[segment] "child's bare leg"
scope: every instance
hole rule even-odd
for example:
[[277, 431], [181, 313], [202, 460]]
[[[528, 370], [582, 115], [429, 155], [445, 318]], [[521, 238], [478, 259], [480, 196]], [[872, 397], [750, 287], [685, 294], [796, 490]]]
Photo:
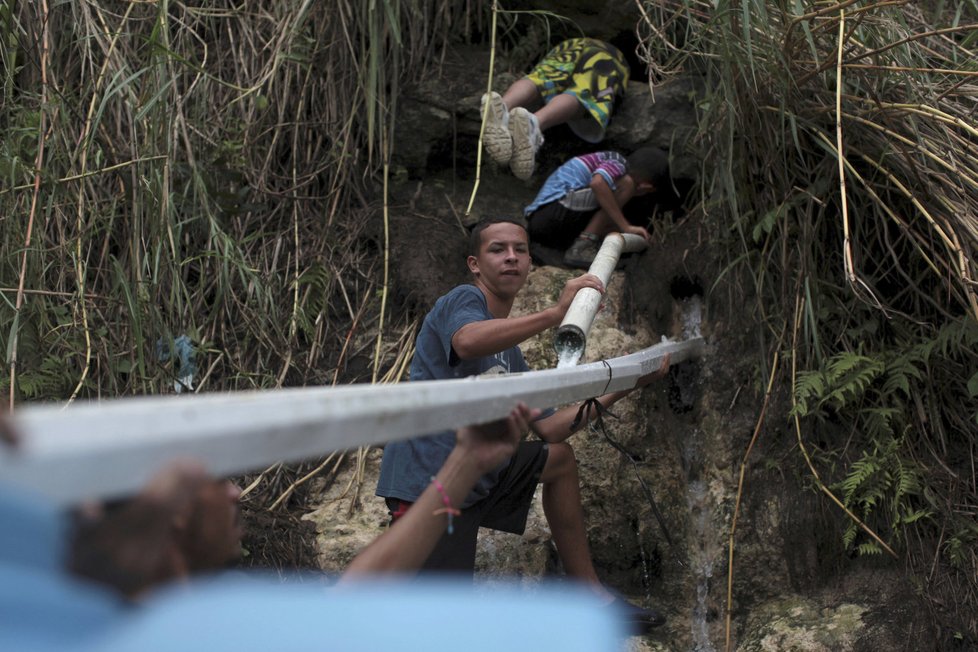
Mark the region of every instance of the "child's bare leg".
[[544, 131], [550, 127], [565, 123], [575, 118], [583, 116], [585, 111], [583, 107], [575, 96], [566, 93], [562, 93], [552, 98], [545, 106], [535, 112], [540, 130]]
[[551, 529], [552, 535], [565, 570], [567, 574], [588, 583], [601, 595], [611, 596], [600, 583], [592, 562], [586, 535], [577, 468], [577, 463], [572, 449], [567, 443], [549, 444], [549, 455], [540, 479], [543, 484], [543, 504], [546, 517]]
[[534, 83], [528, 79], [524, 78], [513, 83], [505, 93], [502, 98], [508, 110], [518, 107], [522, 107], [532, 111], [538, 107], [544, 102]]

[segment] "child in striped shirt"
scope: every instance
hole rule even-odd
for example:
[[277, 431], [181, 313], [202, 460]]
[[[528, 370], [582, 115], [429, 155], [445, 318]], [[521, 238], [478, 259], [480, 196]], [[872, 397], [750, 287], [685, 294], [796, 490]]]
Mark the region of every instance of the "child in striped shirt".
[[570, 267], [587, 268], [593, 260], [604, 236], [613, 231], [635, 234], [649, 240], [651, 235], [644, 227], [631, 224], [621, 210], [630, 199], [669, 186], [668, 157], [661, 149], [646, 146], [626, 158], [616, 151], [602, 151], [575, 157], [565, 163], [550, 175], [532, 203], [523, 210], [529, 225], [528, 231], [531, 240], [552, 248], [565, 249], [564, 263]]

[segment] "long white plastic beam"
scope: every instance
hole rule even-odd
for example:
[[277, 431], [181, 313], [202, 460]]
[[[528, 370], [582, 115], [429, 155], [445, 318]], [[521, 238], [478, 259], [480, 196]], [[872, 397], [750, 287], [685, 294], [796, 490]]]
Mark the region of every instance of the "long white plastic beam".
[[17, 486], [40, 493], [62, 506], [86, 500], [118, 497], [136, 492], [166, 461], [179, 457], [197, 458], [219, 477], [263, 468], [277, 461], [292, 462], [322, 456], [329, 452], [382, 443], [505, 417], [519, 399], [531, 407], [558, 406], [610, 392], [634, 387], [639, 377], [659, 369], [667, 352], [673, 363], [701, 356], [704, 346], [702, 337], [682, 342], [666, 342], [626, 356], [570, 368], [466, 379], [381, 385], [300, 388], [233, 393], [118, 399], [90, 404], [23, 406], [10, 419], [22, 442], [15, 450], [0, 444], [0, 485]]

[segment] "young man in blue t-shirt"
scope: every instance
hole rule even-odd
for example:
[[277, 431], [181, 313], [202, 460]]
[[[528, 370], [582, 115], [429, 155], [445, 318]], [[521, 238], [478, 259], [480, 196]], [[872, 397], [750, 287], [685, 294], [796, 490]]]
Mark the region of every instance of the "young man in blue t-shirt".
[[[555, 305], [527, 316], [509, 317], [515, 299], [527, 279], [530, 265], [527, 230], [521, 218], [498, 218], [481, 221], [473, 231], [468, 267], [474, 277], [471, 285], [460, 285], [439, 299], [426, 317], [417, 339], [411, 370], [411, 381], [458, 378], [487, 373], [514, 373], [528, 370], [518, 345], [526, 339], [560, 323], [577, 291], [587, 286], [603, 292], [601, 281], [588, 273], [568, 281]], [[425, 565], [426, 570], [473, 572], [477, 533], [480, 526], [523, 534], [529, 508], [537, 483], [543, 483], [543, 507], [566, 573], [587, 583], [610, 602], [619, 601], [600, 584], [590, 557], [581, 502], [576, 459], [567, 439], [573, 432], [571, 424], [578, 412], [577, 405], [547, 412], [531, 426], [541, 441], [523, 442], [509, 461], [483, 477], [461, 505], [462, 514], [454, 520], [454, 533], [443, 536]], [[402, 516], [427, 486], [450, 452], [455, 439], [450, 431], [386, 445], [376, 494], [386, 498], [394, 520]], [[629, 605], [634, 623], [642, 630], [662, 624], [665, 618], [659, 613]], [[607, 408], [629, 393], [621, 390], [598, 398]], [[664, 375], [665, 368], [641, 379], [638, 387]]]

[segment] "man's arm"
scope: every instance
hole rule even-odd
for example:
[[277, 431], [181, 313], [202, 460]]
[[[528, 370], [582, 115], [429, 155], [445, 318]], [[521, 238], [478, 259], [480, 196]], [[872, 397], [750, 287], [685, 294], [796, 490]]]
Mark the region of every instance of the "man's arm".
[[406, 513], [356, 556], [342, 577], [342, 583], [361, 575], [385, 573], [403, 573], [416, 571], [425, 561], [446, 529], [448, 520], [444, 513], [440, 513], [445, 507], [443, 496], [448, 496], [451, 507], [460, 505], [481, 476], [493, 469], [513, 454], [522, 436], [529, 428], [528, 422], [539, 414], [539, 410], [532, 410], [520, 402], [506, 418], [486, 424], [458, 429], [456, 445], [436, 477], [444, 495], [433, 481]]
[[600, 174], [595, 173], [592, 177], [589, 185], [601, 209], [618, 228], [620, 232], [638, 235], [649, 241], [651, 236], [645, 228], [633, 225], [625, 218], [621, 208], [635, 195], [635, 184], [631, 177], [625, 176], [618, 183], [618, 192], [613, 191], [604, 177]]
[[[557, 410], [550, 416], [531, 423], [531, 429], [543, 440], [549, 443], [558, 443], [564, 441], [588, 422], [584, 420], [573, 429], [571, 427], [582, 404], [578, 403]], [[634, 388], [605, 394], [597, 399], [603, 407], [609, 408], [636, 389], [643, 387], [656, 380], [663, 378], [667, 374], [669, 366], [669, 356], [667, 353], [659, 369], [647, 375], [640, 377]], [[598, 417], [593, 409], [588, 416], [588, 421]]]
[[452, 347], [459, 358], [463, 360], [492, 355], [518, 345], [527, 339], [549, 328], [559, 325], [577, 292], [584, 287], [591, 287], [603, 293], [604, 289], [600, 279], [590, 274], [584, 274], [567, 281], [556, 304], [541, 311], [520, 317], [494, 319], [472, 322], [461, 327], [452, 335]]

